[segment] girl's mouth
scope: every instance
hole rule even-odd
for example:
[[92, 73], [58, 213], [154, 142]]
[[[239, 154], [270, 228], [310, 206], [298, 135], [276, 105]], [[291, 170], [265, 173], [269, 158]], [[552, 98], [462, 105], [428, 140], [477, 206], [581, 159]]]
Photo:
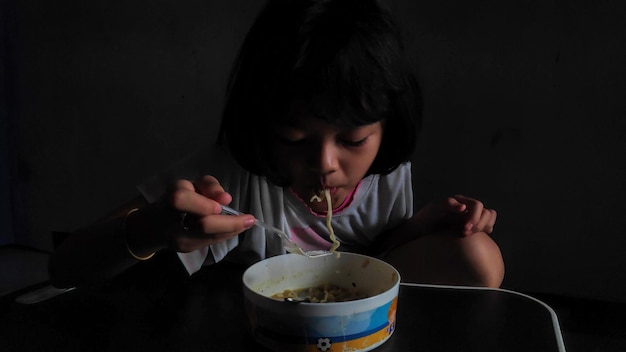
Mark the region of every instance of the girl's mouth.
[[337, 191], [337, 187], [324, 187], [323, 190], [328, 190], [331, 196], [336, 194]]
[[307, 199], [310, 206], [317, 207], [313, 205], [317, 203], [326, 205], [329, 200], [332, 204], [334, 199], [332, 199], [337, 192], [337, 187], [324, 186], [320, 189], [314, 190], [312, 188], [310, 195]]
[[313, 191], [314, 194], [321, 198], [324, 198], [327, 190], [331, 196], [335, 195], [337, 192], [337, 187], [325, 186], [324, 186], [316, 191]]

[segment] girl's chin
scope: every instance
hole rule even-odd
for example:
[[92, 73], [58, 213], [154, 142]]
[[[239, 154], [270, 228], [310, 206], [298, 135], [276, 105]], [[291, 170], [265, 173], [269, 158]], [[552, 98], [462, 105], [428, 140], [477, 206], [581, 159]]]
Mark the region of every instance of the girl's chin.
[[317, 214], [325, 214], [327, 211], [327, 207], [323, 207], [323, 208], [318, 205], [309, 204], [309, 207], [311, 211]]

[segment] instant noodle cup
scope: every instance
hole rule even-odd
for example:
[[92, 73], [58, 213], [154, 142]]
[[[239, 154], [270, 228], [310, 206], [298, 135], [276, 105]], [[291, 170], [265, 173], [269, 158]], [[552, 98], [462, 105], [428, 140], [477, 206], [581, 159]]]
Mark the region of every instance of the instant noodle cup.
[[[296, 254], [289, 254], [277, 256], [261, 261], [248, 268], [243, 275], [243, 281], [245, 306], [251, 332], [255, 340], [266, 347], [275, 351], [368, 351], [379, 346], [389, 339], [394, 332], [400, 277], [396, 269], [384, 261], [364, 255], [342, 252], [337, 255], [312, 258]], [[271, 298], [271, 296], [286, 291], [314, 287], [320, 287], [327, 284], [338, 286], [348, 290], [354, 288], [364, 294], [364, 298], [349, 301], [324, 303], [292, 302]]]

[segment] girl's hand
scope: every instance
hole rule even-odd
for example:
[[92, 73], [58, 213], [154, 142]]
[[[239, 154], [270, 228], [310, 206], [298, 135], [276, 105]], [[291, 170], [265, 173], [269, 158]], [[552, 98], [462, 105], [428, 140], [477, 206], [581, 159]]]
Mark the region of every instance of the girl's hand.
[[156, 223], [167, 221], [169, 225], [162, 227], [169, 230], [165, 234], [165, 241], [169, 247], [181, 252], [190, 252], [228, 239], [236, 236], [254, 224], [254, 217], [250, 215], [233, 216], [229, 215], [221, 215], [221, 205], [229, 204], [232, 200], [231, 195], [225, 192], [218, 180], [212, 176], [205, 176], [193, 182], [186, 180], [178, 180], [157, 205], [161, 209], [158, 213], [165, 214], [161, 220], [155, 219]]
[[455, 195], [439, 201], [433, 202], [424, 207], [414, 216], [413, 220], [418, 223], [425, 233], [427, 233], [444, 230], [458, 233], [462, 236], [469, 236], [478, 232], [484, 232], [488, 234], [492, 232], [495, 225], [497, 215], [496, 210], [485, 208], [483, 203], [475, 199], [460, 195]]

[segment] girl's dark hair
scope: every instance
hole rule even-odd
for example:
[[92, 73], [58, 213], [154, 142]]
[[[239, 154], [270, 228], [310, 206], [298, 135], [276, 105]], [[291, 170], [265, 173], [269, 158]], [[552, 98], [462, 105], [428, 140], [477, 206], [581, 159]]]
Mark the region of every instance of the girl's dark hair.
[[384, 127], [380, 151], [367, 174], [387, 174], [409, 159], [414, 149], [417, 134], [421, 126], [421, 95], [415, 78], [406, 59], [399, 32], [389, 14], [377, 0], [270, 0], [255, 21], [244, 42], [230, 78], [228, 94], [218, 139], [219, 144], [226, 143], [237, 161], [250, 172], [267, 177], [272, 183], [286, 185], [272, 165], [272, 140], [276, 126], [289, 124], [294, 117], [287, 113], [295, 102], [302, 104], [315, 116], [338, 127], [354, 127], [381, 121]]

